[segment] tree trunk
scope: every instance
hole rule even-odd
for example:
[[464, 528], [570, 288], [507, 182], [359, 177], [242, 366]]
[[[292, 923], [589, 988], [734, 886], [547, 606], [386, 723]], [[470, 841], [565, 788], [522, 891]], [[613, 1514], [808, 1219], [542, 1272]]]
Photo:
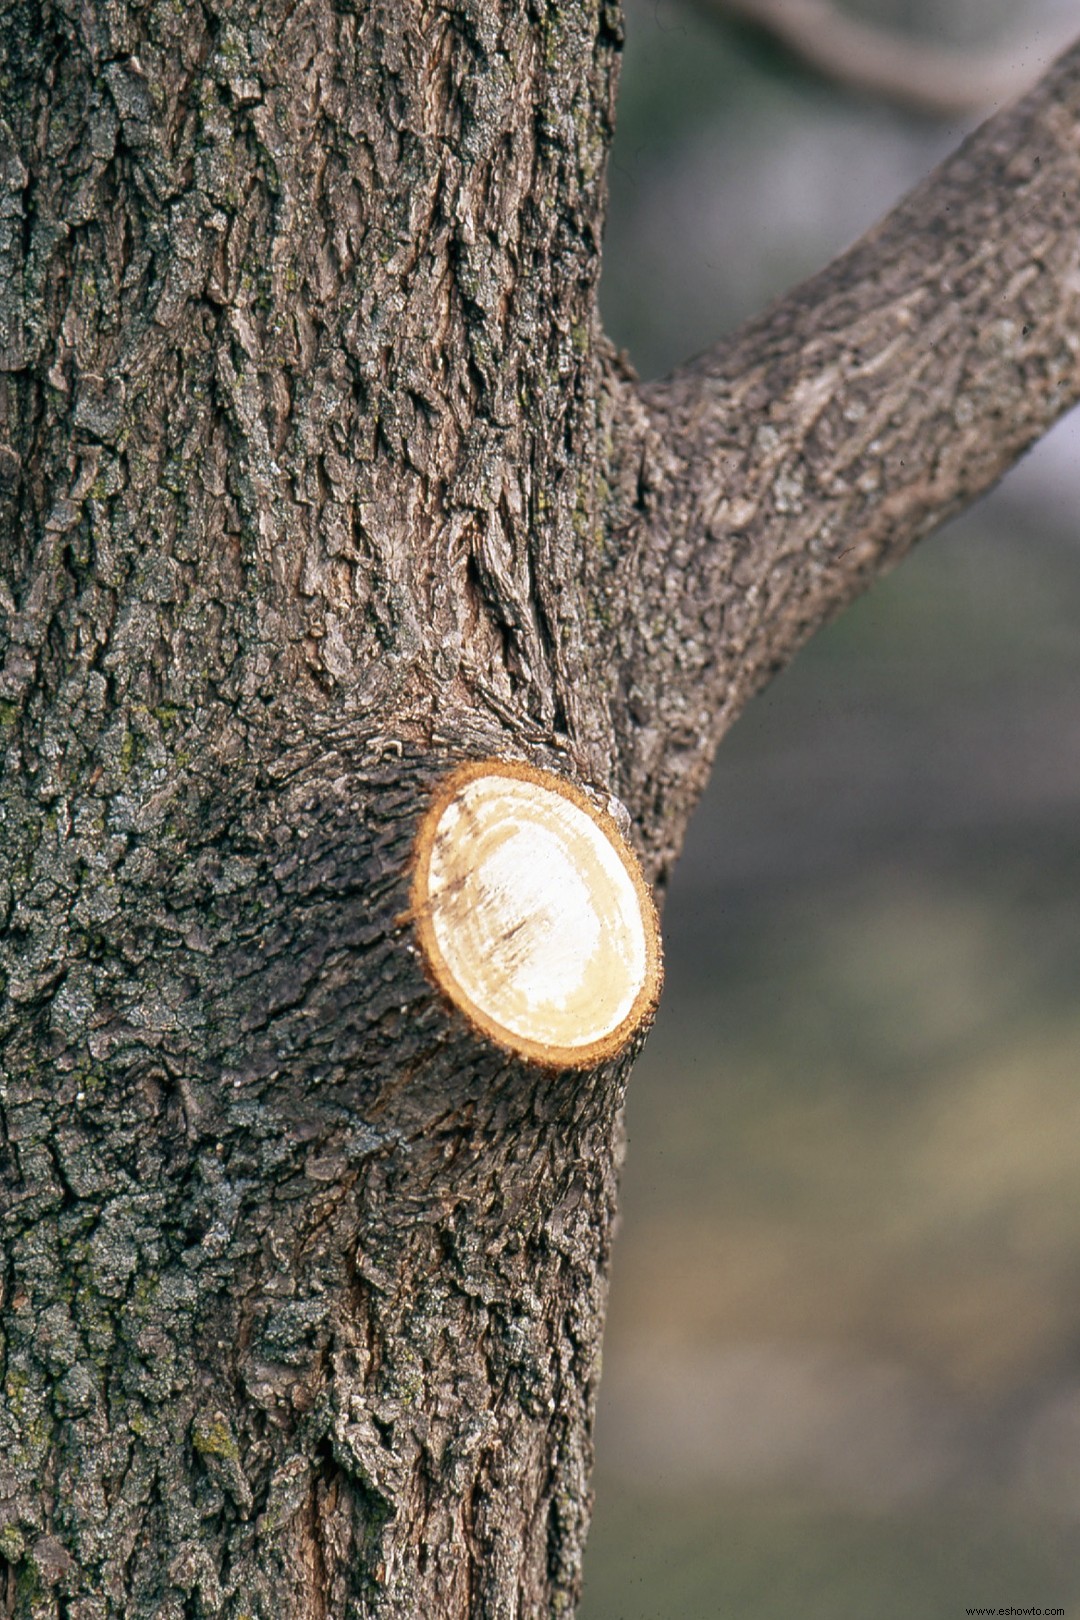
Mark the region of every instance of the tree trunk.
[[593, 292], [616, 35], [585, 8], [536, 20], [515, 7], [339, 9], [318, 3], [209, 10], [28, 7], [6, 16], [5, 248], [20, 273], [5, 285], [5, 578], [16, 597], [4, 667], [6, 893], [3, 1524], [9, 1611], [18, 1615], [503, 1616], [568, 1612], [578, 1588], [625, 1055], [588, 1072], [539, 1070], [472, 1034], [427, 983], [404, 915], [416, 822], [445, 771], [464, 756], [513, 756], [603, 784], [613, 751], [589, 670], [595, 629], [573, 602], [583, 550], [599, 568]]
[[[891, 391], [891, 425], [926, 448], [929, 416], [905, 411], [908, 365], [877, 272], [928, 278], [917, 238], [899, 265], [888, 240], [753, 335], [722, 386], [708, 366], [641, 393], [596, 333], [595, 291], [619, 23], [614, 3], [483, 0], [175, 6], [18, 0], [0, 19], [0, 420], [2, 825], [0, 1566], [11, 1616], [518, 1619], [570, 1613], [578, 1590], [623, 1087], [640, 1035], [590, 1067], [535, 1063], [469, 1025], [428, 976], [410, 910], [418, 825], [457, 763], [491, 757], [554, 772], [620, 824], [660, 888], [723, 725], [810, 629], [945, 512], [983, 487], [1080, 392], [1075, 226], [1080, 68], [1075, 58], [962, 161], [965, 191], [947, 241], [929, 198], [934, 275], [953, 246], [988, 305], [1013, 266], [963, 258], [998, 197], [1003, 231], [1039, 231], [1041, 325], [1015, 338], [1026, 409], [975, 464], [906, 460], [869, 435], [819, 490], [803, 476], [794, 543], [780, 545], [784, 458], [835, 460], [821, 377], [837, 407], [880, 413], [874, 378]], [[985, 430], [1007, 337], [980, 358], [949, 342], [974, 318], [947, 286], [928, 283], [918, 315], [953, 358], [935, 397], [955, 404], [954, 444]], [[815, 500], [830, 520], [820, 544], [794, 557]], [[1035, 139], [1038, 163], [1006, 173], [1000, 150]], [[764, 495], [740, 458], [754, 442], [771, 470]], [[858, 333], [838, 359], [840, 305]]]

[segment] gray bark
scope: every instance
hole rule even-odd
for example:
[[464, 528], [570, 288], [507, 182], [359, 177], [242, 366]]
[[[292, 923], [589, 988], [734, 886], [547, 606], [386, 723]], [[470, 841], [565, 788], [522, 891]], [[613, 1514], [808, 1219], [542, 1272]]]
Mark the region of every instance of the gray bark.
[[640, 391], [597, 334], [595, 291], [619, 23], [613, 4], [464, 0], [450, 11], [409, 2], [62, 6], [22, 0], [0, 17], [0, 474], [1, 978], [0, 1583], [8, 1614], [39, 1617], [533, 1617], [571, 1612], [578, 1591], [622, 1095], [633, 1052], [588, 1074], [539, 1071], [483, 1043], [444, 1006], [419, 969], [406, 915], [411, 838], [435, 780], [457, 759], [495, 753], [533, 760], [620, 799], [646, 871], [661, 887], [718, 737], [750, 693], [811, 629], [940, 518], [980, 491], [1078, 394], [1078, 53], [848, 257], [721, 349], [660, 387]]

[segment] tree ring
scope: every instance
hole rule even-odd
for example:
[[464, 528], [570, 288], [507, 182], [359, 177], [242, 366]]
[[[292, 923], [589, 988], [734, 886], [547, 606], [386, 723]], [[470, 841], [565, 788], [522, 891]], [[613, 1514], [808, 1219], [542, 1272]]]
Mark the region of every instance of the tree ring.
[[411, 909], [425, 964], [433, 980], [470, 1023], [489, 1038], [532, 1061], [553, 1066], [587, 1067], [619, 1052], [655, 1012], [662, 976], [659, 929], [654, 905], [637, 860], [612, 818], [574, 784], [555, 774], [513, 761], [490, 759], [456, 768], [440, 785], [417, 833]]

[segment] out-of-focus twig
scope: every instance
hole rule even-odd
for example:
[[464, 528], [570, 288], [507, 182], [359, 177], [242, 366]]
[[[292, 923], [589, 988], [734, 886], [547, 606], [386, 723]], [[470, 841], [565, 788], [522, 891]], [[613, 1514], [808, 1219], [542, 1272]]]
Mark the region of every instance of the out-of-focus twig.
[[808, 65], [829, 78], [852, 89], [938, 117], [979, 112], [1010, 99], [1027, 89], [1053, 56], [1070, 42], [1063, 31], [986, 52], [915, 41], [840, 11], [830, 0], [695, 0], [699, 7], [715, 15], [736, 19], [763, 30]]

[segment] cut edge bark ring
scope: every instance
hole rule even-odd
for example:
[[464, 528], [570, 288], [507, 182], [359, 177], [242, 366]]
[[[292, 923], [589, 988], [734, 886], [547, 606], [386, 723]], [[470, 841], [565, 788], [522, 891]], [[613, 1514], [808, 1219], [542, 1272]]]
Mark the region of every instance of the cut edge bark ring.
[[655, 1013], [662, 977], [659, 927], [652, 899], [636, 858], [612, 818], [567, 779], [523, 763], [491, 758], [456, 768], [439, 784], [416, 838], [411, 912], [426, 968], [444, 995], [484, 1036], [534, 1062], [555, 1067], [588, 1067], [619, 1053]]

